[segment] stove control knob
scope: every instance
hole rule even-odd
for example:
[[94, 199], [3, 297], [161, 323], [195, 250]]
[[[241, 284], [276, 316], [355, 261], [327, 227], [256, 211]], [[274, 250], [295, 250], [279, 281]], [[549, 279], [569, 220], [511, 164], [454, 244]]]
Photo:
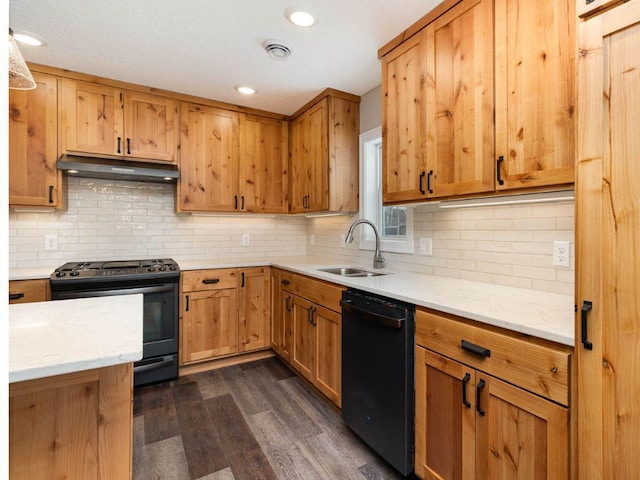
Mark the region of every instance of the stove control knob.
[[67, 274], [63, 271], [57, 271], [55, 274], [56, 277], [61, 278], [59, 277], [63, 277]]
[[170, 266], [170, 270], [173, 271], [177, 270], [177, 267], [175, 265], [171, 265], [173, 266]]
[[165, 265], [164, 265], [160, 267], [160, 271], [165, 271], [167, 270], [167, 266]]
[[150, 266], [148, 269], [149, 272], [154, 272], [155, 270], [154, 266]]
[[70, 271], [70, 276], [78, 276], [79, 274], [79, 273], [76, 269], [72, 269], [71, 273]]

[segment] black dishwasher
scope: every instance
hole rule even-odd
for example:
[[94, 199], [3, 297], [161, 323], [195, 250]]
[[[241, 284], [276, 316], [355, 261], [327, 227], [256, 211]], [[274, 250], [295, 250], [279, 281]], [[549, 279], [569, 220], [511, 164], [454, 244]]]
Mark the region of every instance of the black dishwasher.
[[372, 448], [397, 470], [406, 476], [412, 473], [414, 466], [414, 352], [415, 306], [350, 288], [342, 294], [342, 416], [346, 424]]

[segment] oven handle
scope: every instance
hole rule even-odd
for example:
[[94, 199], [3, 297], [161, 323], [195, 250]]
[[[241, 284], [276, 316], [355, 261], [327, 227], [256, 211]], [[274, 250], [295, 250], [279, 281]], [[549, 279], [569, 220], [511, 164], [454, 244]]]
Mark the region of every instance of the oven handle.
[[134, 366], [134, 373], [139, 373], [152, 370], [161, 368], [169, 364], [173, 363], [173, 356], [166, 356], [147, 364], [138, 366]]
[[175, 288], [174, 284], [163, 285], [131, 288], [126, 287], [124, 288], [111, 288], [103, 290], [83, 290], [77, 291], [59, 292], [57, 295], [58, 299], [87, 298], [93, 297], [122, 295], [144, 293], [170, 292]]

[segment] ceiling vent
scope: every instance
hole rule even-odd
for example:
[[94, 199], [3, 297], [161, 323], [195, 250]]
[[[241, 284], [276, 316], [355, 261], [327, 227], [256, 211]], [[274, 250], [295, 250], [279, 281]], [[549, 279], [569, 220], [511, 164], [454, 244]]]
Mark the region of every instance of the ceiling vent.
[[262, 45], [265, 50], [271, 57], [275, 59], [280, 60], [284, 59], [291, 55], [292, 52], [290, 48], [279, 41], [270, 39], [272, 40], [266, 40]]

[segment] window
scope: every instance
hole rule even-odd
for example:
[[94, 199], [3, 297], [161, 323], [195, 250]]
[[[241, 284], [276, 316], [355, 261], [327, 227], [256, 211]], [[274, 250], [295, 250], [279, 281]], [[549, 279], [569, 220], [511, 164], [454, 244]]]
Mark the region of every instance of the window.
[[[361, 194], [360, 205], [361, 217], [370, 220], [377, 226], [381, 236], [381, 250], [389, 252], [413, 253], [413, 208], [405, 206], [382, 206], [382, 177], [381, 173], [382, 163], [382, 145], [381, 128], [379, 127], [360, 135], [360, 168]], [[371, 228], [360, 226], [360, 249], [369, 250], [375, 250], [375, 237]]]

